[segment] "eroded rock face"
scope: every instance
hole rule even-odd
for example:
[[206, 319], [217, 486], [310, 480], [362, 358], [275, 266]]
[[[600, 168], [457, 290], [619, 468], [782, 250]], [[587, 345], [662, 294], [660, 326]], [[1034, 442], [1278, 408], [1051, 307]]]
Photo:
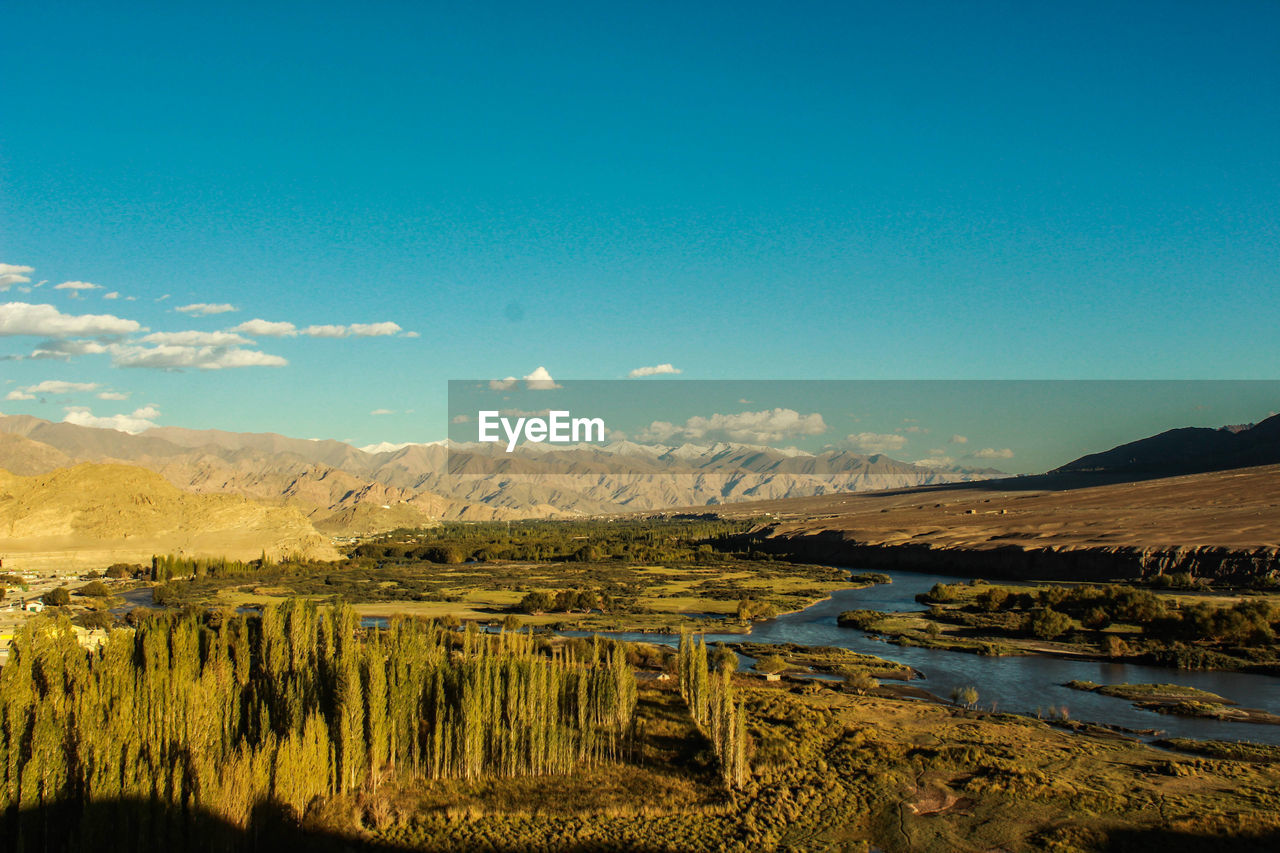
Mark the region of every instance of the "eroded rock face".
[[1076, 580], [1098, 581], [1145, 578], [1184, 572], [1199, 577], [1238, 582], [1280, 571], [1280, 549], [1271, 545], [1242, 550], [1218, 546], [1162, 547], [1053, 545], [1041, 547], [1010, 545], [983, 548], [910, 543], [866, 543], [843, 531], [823, 530], [783, 533], [762, 539], [754, 546], [769, 553], [794, 555], [805, 560], [874, 569], [895, 569], [964, 576], [1015, 579]]

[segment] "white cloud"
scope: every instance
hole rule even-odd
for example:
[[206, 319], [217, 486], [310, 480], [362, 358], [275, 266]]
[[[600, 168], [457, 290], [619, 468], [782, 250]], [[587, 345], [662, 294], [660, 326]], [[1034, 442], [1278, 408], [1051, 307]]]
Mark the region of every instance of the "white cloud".
[[934, 456], [926, 459], [916, 460], [913, 464], [920, 467], [937, 468], [952, 466], [954, 459], [948, 456]]
[[966, 436], [955, 434], [950, 438], [950, 443], [955, 444], [965, 444], [968, 442], [968, 438]]
[[513, 375], [501, 380], [489, 380], [489, 389], [497, 391], [502, 391], [509, 390], [515, 386], [517, 380]]
[[351, 334], [357, 336], [363, 337], [386, 336], [394, 335], [402, 331], [402, 327], [393, 322], [386, 321], [369, 324], [352, 324], [348, 327]]
[[378, 408], [371, 411], [370, 414], [372, 416], [377, 416], [390, 415], [395, 414], [394, 410], [383, 408]]
[[93, 391], [100, 387], [100, 383], [71, 382], [60, 380], [47, 380], [24, 388], [26, 392], [34, 394], [64, 394], [78, 392]]
[[1008, 448], [1001, 449], [989, 448], [985, 448], [970, 455], [974, 458], [981, 459], [1008, 459], [1013, 458], [1014, 452]]
[[[344, 325], [340, 324], [328, 324], [310, 325], [300, 329], [295, 324], [285, 321], [277, 322], [255, 319], [236, 326], [232, 331], [264, 336], [289, 337], [300, 335], [318, 338], [330, 338], [391, 336], [403, 331], [399, 325], [391, 321], [381, 323]], [[406, 336], [417, 337], [416, 333], [407, 333]]]
[[628, 374], [628, 378], [635, 378], [655, 375], [674, 374], [680, 374], [682, 371], [669, 363], [665, 363], [660, 365], [640, 367], [632, 370]]
[[788, 437], [823, 434], [827, 428], [820, 412], [803, 415], [792, 409], [775, 408], [770, 410], [732, 414], [714, 414], [710, 417], [694, 416], [681, 425], [658, 421], [653, 422], [638, 435], [637, 439], [644, 442], [679, 440], [694, 440], [723, 438], [731, 441], [757, 444], [775, 442]]
[[96, 395], [99, 399], [111, 401], [121, 401], [127, 399], [130, 394], [126, 392], [104, 391]]
[[907, 443], [907, 438], [899, 434], [880, 434], [869, 432], [862, 432], [846, 436], [846, 442], [851, 446], [862, 451], [872, 453], [883, 453], [902, 449]]
[[[218, 304], [202, 303], [194, 303], [176, 308], [173, 310], [195, 316], [203, 316], [220, 314], [233, 312], [237, 310], [234, 305], [223, 303]], [[167, 294], [161, 297], [158, 301], [169, 298]]]
[[33, 359], [50, 359], [67, 360], [76, 355], [89, 355], [105, 353], [109, 351], [109, 346], [98, 341], [69, 339], [67, 340], [46, 340], [37, 344], [29, 357]]
[[907, 434], [927, 434], [930, 430], [914, 424], [908, 426], [895, 428], [895, 432]]
[[94, 416], [91, 410], [85, 407], [69, 407], [62, 421], [81, 426], [112, 429], [132, 434], [136, 434], [156, 426], [155, 420], [161, 413], [156, 407], [149, 405], [137, 409], [130, 414], [120, 414], [109, 416]]
[[142, 329], [140, 323], [111, 315], [76, 315], [64, 314], [52, 305], [11, 302], [0, 305], [0, 336], [39, 336], [53, 338], [84, 336], [121, 335], [136, 332]]
[[119, 292], [115, 291], [110, 291], [110, 292], [103, 294], [102, 298], [106, 300], [115, 300], [120, 298]]
[[5, 399], [10, 401], [31, 400], [36, 400], [36, 395], [28, 393], [20, 389], [15, 389], [6, 394]]
[[530, 390], [548, 390], [561, 388], [563, 386], [557, 384], [545, 367], [540, 366], [529, 374], [523, 377], [526, 383], [526, 388]]
[[0, 263], [0, 292], [7, 291], [13, 284], [26, 284], [31, 281], [29, 274], [34, 272], [34, 267]]
[[183, 346], [233, 346], [253, 343], [252, 341], [234, 333], [227, 332], [178, 331], [180, 332], [157, 332], [149, 334], [140, 339], [142, 343], [169, 344]]
[[261, 366], [282, 367], [289, 363], [284, 358], [254, 350], [217, 346], [187, 346], [164, 344], [151, 347], [130, 344], [112, 346], [113, 364], [118, 367], [128, 367], [162, 369], [188, 369], [211, 370]]
[[279, 337], [292, 337], [298, 334], [297, 327], [292, 323], [285, 321], [268, 321], [260, 318], [256, 318], [237, 325], [228, 331], [256, 336]]
[[420, 338], [420, 333], [416, 331], [408, 331], [403, 334], [403, 337], [408, 338]]
[[462, 424], [467, 423], [471, 420], [467, 414], [458, 414], [453, 417], [450, 422], [453, 424]]
[[101, 285], [91, 283], [82, 281], [66, 281], [54, 286], [53, 290], [60, 290], [71, 291], [73, 296], [78, 294], [79, 292], [103, 289]]
[[300, 332], [311, 337], [326, 338], [340, 338], [348, 336], [349, 331], [345, 325], [313, 325], [307, 327]]

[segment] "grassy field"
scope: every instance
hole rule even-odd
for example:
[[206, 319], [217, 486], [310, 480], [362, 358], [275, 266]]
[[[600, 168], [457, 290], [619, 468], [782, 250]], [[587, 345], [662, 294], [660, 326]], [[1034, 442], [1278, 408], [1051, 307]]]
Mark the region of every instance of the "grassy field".
[[1021, 716], [981, 714], [922, 702], [852, 695], [833, 685], [766, 684], [741, 677], [752, 741], [752, 778], [745, 791], [730, 793], [716, 785], [710, 754], [671, 689], [649, 686], [641, 692], [639, 738], [633, 757], [624, 765], [574, 777], [439, 783], [402, 790], [385, 789], [330, 803], [310, 820], [316, 831], [350, 833], [352, 817], [360, 823], [359, 839], [405, 848], [429, 850], [765, 850], [1008, 851], [1195, 850], [1226, 844], [1232, 851], [1270, 850], [1280, 837], [1280, 767], [1255, 760], [1171, 752], [1124, 739], [1073, 734]]
[[[595, 562], [538, 562], [492, 561], [458, 565], [404, 560], [375, 564], [357, 559], [316, 570], [296, 572], [263, 572], [253, 576], [209, 577], [172, 581], [165, 585], [164, 599], [172, 604], [233, 607], [262, 605], [296, 597], [352, 603], [362, 615], [386, 617], [400, 615], [499, 623], [513, 614], [520, 624], [580, 630], [678, 631], [683, 625], [698, 628], [714, 624], [717, 631], [746, 631], [750, 622], [737, 617], [742, 600], [765, 604], [774, 614], [801, 609], [827, 597], [834, 590], [851, 587], [847, 572], [829, 567], [765, 560], [746, 560], [726, 556], [707, 561], [650, 565], [614, 560]], [[530, 592], [554, 593], [584, 589], [609, 600], [608, 607], [529, 613], [521, 612], [520, 601]]]

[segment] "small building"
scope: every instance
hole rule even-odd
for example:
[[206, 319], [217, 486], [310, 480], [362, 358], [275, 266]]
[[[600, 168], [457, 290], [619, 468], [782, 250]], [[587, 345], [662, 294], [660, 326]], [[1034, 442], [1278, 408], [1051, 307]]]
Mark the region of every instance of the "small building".
[[657, 672], [649, 670], [641, 670], [635, 673], [637, 681], [645, 682], [646, 681], [665, 682], [671, 680], [671, 675], [665, 672]]
[[764, 680], [768, 682], [777, 682], [781, 681], [781, 674], [776, 672], [764, 673]]
[[37, 613], [42, 612], [45, 606], [43, 602], [38, 598], [34, 598], [23, 602], [21, 609], [25, 611]]

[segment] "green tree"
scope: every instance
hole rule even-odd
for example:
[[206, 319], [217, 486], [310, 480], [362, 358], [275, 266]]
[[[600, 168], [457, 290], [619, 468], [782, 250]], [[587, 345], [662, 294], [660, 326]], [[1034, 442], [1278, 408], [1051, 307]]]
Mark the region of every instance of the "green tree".
[[1049, 640], [1055, 639], [1068, 631], [1072, 626], [1072, 620], [1067, 615], [1054, 610], [1048, 607], [1035, 611], [1028, 619], [1027, 629], [1031, 634], [1040, 639]]
[[42, 595], [41, 600], [46, 606], [66, 606], [70, 604], [70, 595], [67, 587], [58, 587]]

